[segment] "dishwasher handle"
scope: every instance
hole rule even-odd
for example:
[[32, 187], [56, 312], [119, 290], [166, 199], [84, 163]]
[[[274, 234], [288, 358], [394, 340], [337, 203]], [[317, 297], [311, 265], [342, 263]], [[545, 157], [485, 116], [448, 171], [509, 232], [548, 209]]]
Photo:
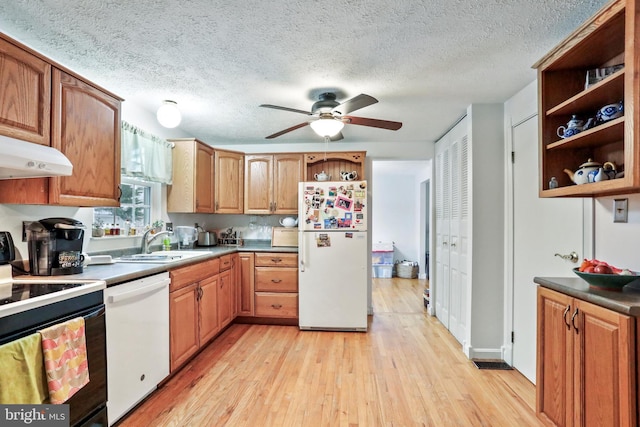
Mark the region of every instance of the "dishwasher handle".
[[108, 299], [108, 303], [116, 303], [131, 299], [138, 296], [152, 293], [170, 284], [170, 280], [171, 279], [167, 278], [160, 281], [152, 283], [146, 286], [139, 287], [129, 291], [120, 292], [109, 296]]

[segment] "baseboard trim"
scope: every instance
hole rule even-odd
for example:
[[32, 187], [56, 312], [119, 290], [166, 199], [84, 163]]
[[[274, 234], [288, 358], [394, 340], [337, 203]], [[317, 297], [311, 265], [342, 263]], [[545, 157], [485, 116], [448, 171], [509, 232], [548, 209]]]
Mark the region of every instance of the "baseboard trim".
[[502, 360], [502, 353], [501, 348], [474, 348], [470, 346], [465, 346], [465, 354], [469, 359], [488, 360]]

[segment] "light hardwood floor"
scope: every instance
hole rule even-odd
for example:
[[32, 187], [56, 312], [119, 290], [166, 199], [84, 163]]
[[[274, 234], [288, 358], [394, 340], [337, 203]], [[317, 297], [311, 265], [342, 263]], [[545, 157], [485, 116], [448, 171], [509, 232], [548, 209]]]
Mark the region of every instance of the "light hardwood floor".
[[295, 326], [233, 325], [121, 423], [119, 427], [160, 426], [401, 426], [542, 426], [535, 416], [535, 387], [516, 371], [479, 370], [464, 356], [458, 343], [438, 321], [426, 314], [421, 297], [425, 280], [393, 279], [374, 279], [373, 290], [374, 316], [370, 317], [370, 327], [367, 333], [299, 331]]

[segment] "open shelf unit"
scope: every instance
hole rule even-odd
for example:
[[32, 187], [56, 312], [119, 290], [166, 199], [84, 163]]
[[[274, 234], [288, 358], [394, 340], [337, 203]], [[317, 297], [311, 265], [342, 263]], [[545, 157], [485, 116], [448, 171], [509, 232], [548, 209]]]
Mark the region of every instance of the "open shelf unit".
[[[635, 106], [639, 105], [640, 72], [640, 39], [636, 35], [640, 0], [613, 0], [534, 65], [538, 72], [539, 98], [539, 128], [540, 154], [539, 193], [541, 197], [593, 197], [640, 192], [640, 151], [634, 142], [640, 140], [640, 134], [637, 128], [637, 112]], [[624, 116], [597, 125], [568, 138], [562, 139], [557, 134], [558, 127], [566, 125], [573, 115], [585, 121], [596, 116], [597, 111], [606, 105], [624, 103]], [[608, 161], [616, 164], [618, 172], [625, 171], [622, 177], [606, 181], [575, 185], [564, 170], [574, 171], [590, 159], [603, 164]], [[624, 64], [622, 69], [585, 89], [587, 71], [607, 67]], [[559, 183], [559, 188], [549, 190], [549, 180], [555, 176]]]

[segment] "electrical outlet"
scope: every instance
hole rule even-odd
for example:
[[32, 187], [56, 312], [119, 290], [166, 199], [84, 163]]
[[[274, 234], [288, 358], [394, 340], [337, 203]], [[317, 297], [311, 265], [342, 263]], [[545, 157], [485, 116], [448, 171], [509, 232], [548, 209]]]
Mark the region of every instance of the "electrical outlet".
[[166, 225], [166, 231], [173, 232], [173, 223], [171, 222], [167, 222]]
[[614, 199], [614, 222], [623, 223], [627, 223], [628, 219], [628, 199]]
[[32, 221], [22, 221], [22, 242], [26, 242], [27, 240], [27, 236], [26, 231], [27, 227], [31, 224]]

